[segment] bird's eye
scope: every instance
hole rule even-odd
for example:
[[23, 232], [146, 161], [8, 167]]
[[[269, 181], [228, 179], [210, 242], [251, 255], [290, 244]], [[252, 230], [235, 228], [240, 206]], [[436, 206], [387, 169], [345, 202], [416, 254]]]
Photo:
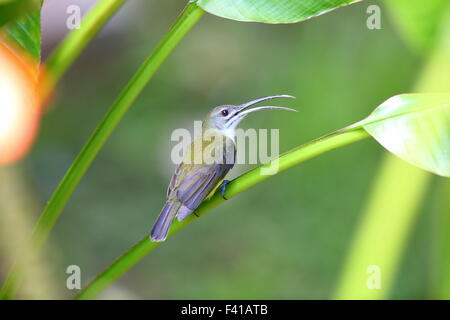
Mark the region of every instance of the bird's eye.
[[226, 117], [229, 113], [227, 109], [225, 109], [221, 111], [222, 116]]

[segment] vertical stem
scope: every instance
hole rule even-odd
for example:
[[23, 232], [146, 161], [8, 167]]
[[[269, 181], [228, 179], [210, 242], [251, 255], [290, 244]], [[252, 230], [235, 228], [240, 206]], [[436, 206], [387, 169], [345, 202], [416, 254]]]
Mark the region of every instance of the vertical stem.
[[203, 14], [203, 10], [197, 7], [195, 3], [192, 3], [187, 6], [174, 25], [138, 70], [122, 91], [86, 144], [83, 148], [66, 174], [44, 210], [38, 222], [34, 235], [35, 240], [40, 244], [44, 241], [79, 182], [104, 144], [120, 121], [157, 70], [180, 41], [195, 24]]
[[450, 183], [449, 179], [441, 179], [438, 184], [438, 188], [435, 201], [436, 209], [433, 216], [432, 233], [433, 240], [432, 253], [432, 285], [431, 298], [436, 299], [450, 299]]
[[[100, 150], [103, 146], [115, 128], [154, 74], [180, 41], [199, 20], [205, 12], [194, 3], [189, 3], [171, 28], [158, 45], [144, 62], [122, 91], [101, 122], [81, 151], [69, 169], [49, 201], [39, 219], [36, 227], [31, 237], [31, 241], [39, 248], [43, 245], [55, 223], [71, 196], [73, 192]], [[17, 273], [15, 266], [7, 277], [0, 293], [0, 298], [12, 298], [20, 286], [20, 277]]]
[[33, 215], [40, 206], [40, 202], [34, 192], [27, 179], [26, 170], [20, 165], [16, 164], [7, 166], [0, 166], [0, 268], [6, 267], [17, 258], [17, 249], [21, 247], [21, 263], [30, 267], [20, 269], [23, 278], [26, 279], [26, 284], [22, 298], [29, 299], [50, 299], [58, 297], [58, 286], [51, 277], [55, 267], [51, 265], [51, 261], [47, 258], [47, 254], [36, 251], [33, 243], [29, 242], [28, 236], [32, 231], [33, 227]]
[[72, 31], [59, 45], [52, 53], [47, 60], [46, 65], [51, 75], [51, 80], [56, 84], [62, 76], [87, 45], [124, 3], [127, 0], [99, 0], [91, 10], [86, 14], [81, 23], [80, 28]]
[[407, 243], [408, 236], [416, 219], [421, 204], [431, 175], [425, 171], [408, 164], [388, 153], [382, 163], [361, 222], [357, 228], [357, 232], [352, 242], [350, 253], [345, 263], [336, 294], [337, 299], [381, 299], [386, 298], [392, 286], [395, 273]]
[[[396, 158], [391, 155], [386, 155], [372, 191], [369, 197], [369, 201], [354, 239], [344, 266], [335, 297], [339, 299], [383, 299], [387, 298], [402, 255], [406, 247], [406, 241], [412, 230], [413, 224], [419, 212], [419, 208], [432, 177], [429, 173], [412, 167], [406, 163], [402, 163]], [[443, 19], [443, 24], [441, 30], [441, 38], [435, 50], [431, 55], [423, 72], [418, 79], [414, 92], [448, 92], [450, 88], [450, 25], [447, 19]], [[371, 278], [366, 269], [372, 265], [380, 267], [381, 275], [381, 289], [372, 289], [366, 285]]]

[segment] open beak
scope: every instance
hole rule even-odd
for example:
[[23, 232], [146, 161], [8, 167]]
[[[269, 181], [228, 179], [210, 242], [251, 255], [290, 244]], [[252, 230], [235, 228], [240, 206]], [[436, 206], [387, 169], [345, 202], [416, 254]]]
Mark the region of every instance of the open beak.
[[249, 107], [257, 103], [271, 99], [276, 98], [295, 98], [294, 96], [286, 95], [271, 95], [273, 96], [269, 96], [256, 99], [245, 103], [241, 105], [237, 113], [240, 119], [241, 119], [248, 114], [252, 112], [268, 109], [283, 110], [297, 112], [297, 110], [289, 108], [284, 107], [272, 106], [263, 106], [250, 109], [246, 109]]

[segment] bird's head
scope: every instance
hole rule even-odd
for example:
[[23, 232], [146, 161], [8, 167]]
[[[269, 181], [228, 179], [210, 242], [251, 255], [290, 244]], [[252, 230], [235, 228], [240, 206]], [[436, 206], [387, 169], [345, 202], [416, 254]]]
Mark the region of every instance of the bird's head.
[[297, 110], [289, 108], [274, 106], [262, 106], [249, 109], [247, 108], [253, 105], [260, 102], [275, 98], [296, 98], [289, 95], [274, 95], [253, 100], [240, 105], [222, 105], [214, 108], [207, 116], [204, 121], [204, 127], [213, 129], [224, 130], [235, 129], [241, 120], [245, 117], [250, 113], [253, 112], [267, 109], [284, 110], [297, 112]]

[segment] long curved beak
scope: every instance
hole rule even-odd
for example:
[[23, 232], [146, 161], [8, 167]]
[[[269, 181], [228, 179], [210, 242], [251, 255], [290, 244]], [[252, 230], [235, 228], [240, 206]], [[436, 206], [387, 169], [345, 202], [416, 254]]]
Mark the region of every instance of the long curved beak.
[[250, 106], [260, 102], [276, 98], [295, 98], [294, 96], [288, 95], [270, 95], [272, 96], [268, 96], [252, 100], [243, 104], [239, 106], [241, 111], [242, 110], [245, 109]]
[[271, 99], [276, 98], [295, 98], [294, 96], [286, 95], [271, 95], [273, 96], [268, 96], [256, 99], [245, 103], [239, 106], [238, 111], [230, 118], [228, 123], [229, 127], [234, 127], [247, 115], [252, 112], [268, 109], [283, 110], [297, 112], [297, 110], [289, 108], [284, 107], [272, 106], [264, 106], [248, 109], [247, 108], [257, 103]]
[[252, 112], [268, 109], [281, 110], [291, 111], [293, 112], [297, 112], [299, 111], [291, 108], [275, 106], [260, 106], [262, 107], [258, 107], [250, 109], [245, 110], [238, 113], [241, 117], [246, 115]]
[[238, 114], [240, 119], [241, 118], [248, 114], [252, 112], [268, 109], [283, 110], [297, 112], [297, 110], [289, 108], [284, 107], [272, 106], [263, 106], [250, 109], [246, 109], [249, 107], [257, 103], [271, 99], [276, 98], [295, 98], [294, 96], [286, 95], [271, 95], [273, 96], [268, 96], [256, 99], [245, 103], [239, 106], [239, 111], [238, 109], [237, 116]]

